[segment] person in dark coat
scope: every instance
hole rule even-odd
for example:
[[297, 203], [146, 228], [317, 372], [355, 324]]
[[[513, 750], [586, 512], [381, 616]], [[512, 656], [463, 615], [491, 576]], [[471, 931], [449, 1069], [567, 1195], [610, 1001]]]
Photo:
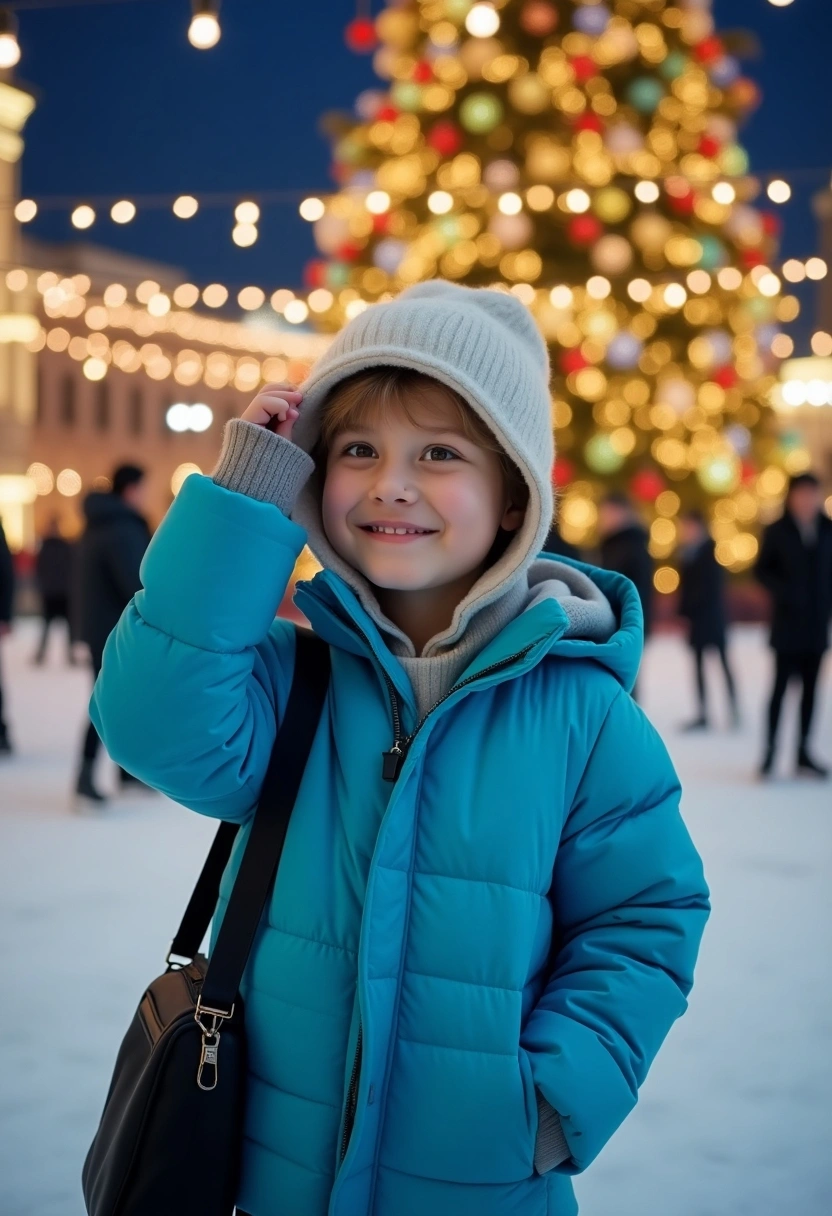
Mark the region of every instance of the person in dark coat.
[[73, 545], [60, 534], [57, 516], [53, 517], [44, 536], [36, 559], [35, 570], [36, 581], [40, 595], [43, 623], [40, 641], [33, 659], [34, 665], [42, 665], [45, 658], [50, 628], [54, 621], [65, 620], [67, 628], [67, 663], [74, 665], [72, 646], [73, 641], [70, 610], [70, 592], [72, 580]]
[[553, 524], [545, 542], [542, 551], [548, 553], [569, 558], [575, 560], [581, 560], [581, 554], [577, 547], [562, 538], [556, 524]]
[[704, 518], [699, 511], [690, 511], [681, 517], [681, 554], [679, 615], [689, 621], [688, 642], [694, 654], [699, 715], [684, 729], [703, 729], [708, 727], [707, 701], [704, 671], [704, 655], [709, 648], [717, 651], [724, 672], [733, 724], [740, 724], [736, 688], [728, 660], [726, 648], [727, 618], [724, 571], [715, 558], [715, 544], [708, 531]]
[[[0, 523], [0, 640], [10, 633], [13, 607], [14, 583], [14, 568], [12, 559], [1, 521]], [[9, 755], [12, 751], [7, 725], [4, 718], [3, 707], [2, 672], [0, 668], [0, 756]]]
[[599, 504], [598, 524], [601, 539], [599, 556], [601, 566], [625, 575], [634, 583], [640, 599], [643, 613], [645, 638], [649, 635], [652, 625], [653, 579], [654, 568], [648, 549], [648, 534], [637, 515], [629, 498], [621, 492], [612, 492], [604, 497]]
[[772, 602], [771, 646], [775, 654], [775, 679], [769, 708], [767, 746], [760, 772], [763, 777], [769, 776], [773, 766], [777, 731], [784, 694], [791, 678], [799, 678], [802, 683], [802, 693], [797, 768], [799, 773], [827, 778], [828, 770], [814, 760], [807, 750], [814, 708], [816, 688], [823, 655], [828, 645], [830, 615], [832, 611], [832, 521], [822, 513], [820, 484], [814, 475], [806, 473], [791, 478], [783, 516], [765, 529], [755, 574], [770, 594]]
[[[150, 530], [141, 512], [145, 488], [144, 471], [135, 465], [122, 465], [114, 471], [111, 492], [91, 492], [83, 503], [87, 526], [78, 546], [76, 569], [77, 626], [79, 637], [89, 646], [94, 681], [101, 669], [104, 646], [108, 637], [131, 598], [140, 588], [140, 565], [150, 539]], [[81, 764], [76, 784], [76, 794], [97, 804], [106, 801], [93, 782], [93, 769], [100, 742], [96, 729], [90, 720], [84, 743]], [[122, 788], [140, 784], [122, 768], [120, 776]]]

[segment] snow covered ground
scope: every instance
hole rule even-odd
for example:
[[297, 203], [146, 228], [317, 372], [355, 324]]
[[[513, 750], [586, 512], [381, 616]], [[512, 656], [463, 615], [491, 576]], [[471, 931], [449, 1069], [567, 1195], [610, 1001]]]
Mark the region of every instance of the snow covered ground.
[[[825, 1216], [832, 1211], [832, 982], [832, 785], [782, 778], [765, 786], [753, 780], [770, 662], [759, 629], [737, 629], [731, 645], [742, 688], [744, 726], [701, 736], [680, 735], [675, 727], [691, 714], [689, 659], [680, 641], [665, 636], [650, 643], [642, 689], [647, 710], [663, 732], [685, 783], [685, 815], [705, 861], [714, 903], [689, 1014], [675, 1027], [642, 1092], [641, 1104], [578, 1186], [582, 1216]], [[155, 795], [116, 798], [108, 812], [92, 818], [71, 814], [68, 794], [88, 692], [88, 670], [64, 668], [56, 636], [47, 668], [27, 665], [35, 641], [32, 622], [21, 622], [4, 646], [5, 684], [17, 755], [0, 766], [0, 1216], [81, 1216], [80, 1167], [99, 1115], [117, 1047], [145, 982], [157, 973], [215, 826]], [[815, 739], [817, 753], [832, 761], [832, 660], [827, 664]], [[783, 766], [794, 753], [793, 726], [783, 738]], [[102, 785], [112, 785], [112, 765], [101, 759]]]

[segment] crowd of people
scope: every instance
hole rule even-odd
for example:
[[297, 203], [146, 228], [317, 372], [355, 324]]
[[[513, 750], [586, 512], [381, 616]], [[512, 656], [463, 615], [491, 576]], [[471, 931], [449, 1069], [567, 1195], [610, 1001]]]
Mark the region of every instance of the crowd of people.
[[[770, 643], [776, 666], [766, 720], [766, 733], [759, 776], [766, 779], [773, 771], [782, 705], [789, 683], [796, 680], [802, 686], [796, 772], [825, 779], [829, 770], [808, 750], [818, 683], [832, 612], [832, 522], [823, 511], [820, 482], [811, 472], [792, 477], [781, 517], [764, 530], [755, 576], [772, 601]], [[66, 663], [76, 665], [76, 643], [84, 643], [94, 682], [101, 668], [105, 641], [140, 584], [139, 567], [151, 534], [143, 513], [146, 482], [143, 468], [125, 464], [114, 470], [110, 490], [90, 492], [83, 504], [86, 526], [78, 543], [63, 538], [56, 518], [51, 519], [42, 538], [34, 567], [43, 623], [32, 664], [44, 665], [52, 625], [64, 624]], [[732, 726], [740, 725], [738, 692], [727, 649], [728, 604], [725, 570], [718, 562], [705, 517], [699, 511], [687, 511], [680, 520], [681, 556], [677, 613], [685, 622], [693, 663], [697, 711], [695, 717], [681, 728], [687, 731], [707, 730], [712, 724], [705, 674], [705, 654], [714, 651], [723, 671]], [[646, 638], [654, 626], [654, 563], [649, 551], [649, 535], [633, 503], [623, 492], [609, 492], [599, 503], [599, 544], [596, 552], [586, 555], [562, 538], [556, 526], [551, 530], [544, 551], [573, 560], [587, 560], [627, 576], [635, 585], [642, 607]], [[74, 789], [78, 799], [94, 804], [107, 803], [93, 776], [101, 740], [91, 720], [85, 729]], [[14, 566], [0, 523], [0, 640], [10, 632], [13, 614]], [[2, 670], [0, 666], [0, 757], [13, 753], [10, 731], [4, 716]], [[140, 788], [143, 784], [121, 767], [118, 779], [122, 789]]]

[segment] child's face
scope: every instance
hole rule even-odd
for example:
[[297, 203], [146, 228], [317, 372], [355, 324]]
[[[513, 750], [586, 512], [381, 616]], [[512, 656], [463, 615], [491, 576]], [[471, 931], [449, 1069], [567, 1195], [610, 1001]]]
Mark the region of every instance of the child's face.
[[[512, 531], [522, 524], [523, 512], [509, 504], [499, 457], [463, 435], [456, 410], [441, 390], [427, 389], [408, 408], [418, 425], [414, 425], [403, 411], [393, 408], [373, 423], [337, 433], [330, 446], [322, 499], [323, 524], [327, 537], [337, 553], [376, 587], [401, 591], [420, 591], [442, 587], [480, 572], [501, 526]], [[412, 530], [403, 535], [371, 530], [372, 526]]]

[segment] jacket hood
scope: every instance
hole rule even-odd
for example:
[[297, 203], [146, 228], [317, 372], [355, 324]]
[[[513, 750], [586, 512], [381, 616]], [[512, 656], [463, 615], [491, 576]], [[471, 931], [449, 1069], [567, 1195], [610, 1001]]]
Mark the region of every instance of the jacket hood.
[[[606, 668], [628, 692], [635, 682], [643, 649], [643, 614], [636, 589], [627, 577], [569, 559], [541, 553], [529, 571], [527, 605], [488, 643], [459, 678], [466, 678], [526, 650], [525, 658], [506, 675], [529, 669], [548, 655], [566, 659], [590, 659]], [[331, 570], [322, 570], [310, 581], [297, 583], [295, 601], [318, 635], [330, 644], [357, 655], [372, 655], [386, 671], [403, 697], [412, 698], [411, 685], [403, 668], [391, 652], [380, 629], [351, 586]], [[592, 617], [596, 625], [586, 624]]]

